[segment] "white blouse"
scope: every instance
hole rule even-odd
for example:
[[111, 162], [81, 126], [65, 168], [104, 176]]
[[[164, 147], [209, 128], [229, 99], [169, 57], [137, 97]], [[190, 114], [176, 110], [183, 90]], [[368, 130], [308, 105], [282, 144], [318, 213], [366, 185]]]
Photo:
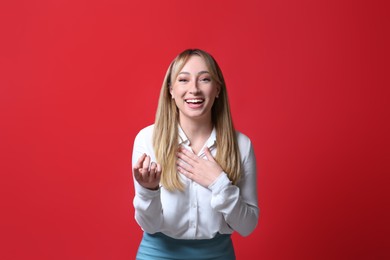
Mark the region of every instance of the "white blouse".
[[[223, 234], [230, 234], [236, 231], [243, 236], [249, 235], [255, 228], [258, 222], [259, 212], [257, 197], [256, 164], [255, 157], [250, 139], [238, 131], [237, 136], [243, 170], [240, 181], [236, 185], [232, 184], [224, 172], [207, 189], [179, 173], [185, 187], [184, 191], [177, 191], [171, 192], [162, 187], [155, 191], [144, 188], [134, 179], [135, 191], [135, 197], [133, 202], [135, 210], [135, 218], [137, 222], [144, 231], [151, 234], [160, 232], [177, 239], [211, 239], [218, 233]], [[151, 161], [156, 161], [152, 143], [153, 124], [141, 130], [135, 138], [132, 159], [133, 166], [144, 152], [151, 157]], [[197, 156], [207, 159], [203, 151], [207, 145], [214, 157], [216, 153], [216, 131], [215, 128]], [[182, 129], [179, 126], [179, 144], [192, 152], [189, 141]]]

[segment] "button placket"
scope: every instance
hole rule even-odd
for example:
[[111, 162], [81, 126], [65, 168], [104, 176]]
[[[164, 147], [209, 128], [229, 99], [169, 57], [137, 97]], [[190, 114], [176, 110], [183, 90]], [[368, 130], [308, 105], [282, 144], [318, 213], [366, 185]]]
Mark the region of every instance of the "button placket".
[[197, 195], [196, 188], [197, 190], [197, 185], [195, 182], [191, 181], [190, 188], [190, 207], [189, 212], [190, 210], [190, 220], [189, 222], [190, 232], [193, 238], [195, 238], [196, 234], [196, 230], [198, 220], [197, 203], [197, 198], [196, 193]]

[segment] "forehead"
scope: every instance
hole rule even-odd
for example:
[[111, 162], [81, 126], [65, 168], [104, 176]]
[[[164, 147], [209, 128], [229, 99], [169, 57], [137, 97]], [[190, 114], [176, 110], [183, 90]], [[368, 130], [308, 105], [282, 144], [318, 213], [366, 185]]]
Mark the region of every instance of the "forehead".
[[196, 73], [202, 71], [209, 71], [208, 66], [206, 62], [203, 57], [197, 55], [193, 55], [189, 57], [189, 58], [182, 68], [179, 72], [187, 72], [192, 73], [190, 72]]

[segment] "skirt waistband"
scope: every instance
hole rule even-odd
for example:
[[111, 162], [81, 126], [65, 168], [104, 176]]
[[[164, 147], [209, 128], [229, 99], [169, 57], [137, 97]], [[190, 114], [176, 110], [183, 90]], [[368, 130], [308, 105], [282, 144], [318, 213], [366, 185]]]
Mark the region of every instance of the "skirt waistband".
[[181, 260], [185, 259], [192, 260], [196, 260], [200, 259], [205, 260], [207, 259], [212, 260], [234, 260], [235, 258], [234, 250], [230, 234], [217, 234], [214, 238], [210, 239], [193, 240], [189, 239], [178, 239], [172, 238], [162, 233], [149, 234], [145, 232], [139, 248], [136, 259], [141, 260], [161, 259], [162, 260]]

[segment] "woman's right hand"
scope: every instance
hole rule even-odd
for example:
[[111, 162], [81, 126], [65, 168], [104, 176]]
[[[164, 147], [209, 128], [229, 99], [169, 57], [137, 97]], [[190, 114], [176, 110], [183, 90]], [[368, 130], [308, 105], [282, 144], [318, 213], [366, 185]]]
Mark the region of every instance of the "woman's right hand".
[[160, 180], [161, 174], [161, 165], [157, 163], [154, 162], [150, 163], [151, 159], [149, 155], [143, 154], [138, 160], [136, 164], [133, 166], [133, 170], [134, 176], [136, 180], [139, 184], [145, 188], [153, 190], [157, 190], [159, 187]]

